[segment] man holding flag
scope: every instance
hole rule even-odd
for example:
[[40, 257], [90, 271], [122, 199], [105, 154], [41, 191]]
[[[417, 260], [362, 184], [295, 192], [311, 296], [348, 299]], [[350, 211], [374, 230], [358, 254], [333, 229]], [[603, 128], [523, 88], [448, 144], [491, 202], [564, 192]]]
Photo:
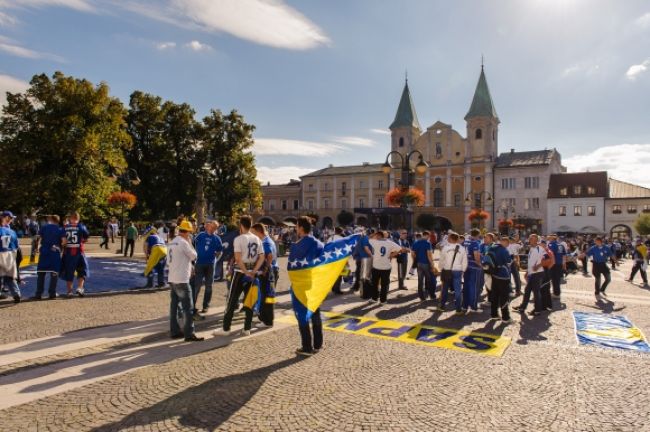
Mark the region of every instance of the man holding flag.
[[297, 220], [297, 232], [299, 239], [291, 248], [288, 261], [288, 272], [291, 283], [292, 304], [299, 327], [302, 342], [302, 346], [296, 350], [297, 355], [310, 356], [319, 351], [323, 343], [322, 322], [320, 314], [320, 307], [351, 255], [360, 236], [354, 235], [330, 242], [325, 246], [311, 235], [312, 227], [311, 219], [303, 216]]

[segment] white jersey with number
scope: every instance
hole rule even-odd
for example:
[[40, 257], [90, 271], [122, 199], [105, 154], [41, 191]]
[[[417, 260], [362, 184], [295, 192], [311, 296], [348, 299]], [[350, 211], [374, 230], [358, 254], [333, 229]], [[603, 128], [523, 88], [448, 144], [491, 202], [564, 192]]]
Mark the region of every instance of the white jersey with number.
[[378, 270], [387, 270], [391, 269], [391, 253], [397, 251], [401, 250], [401, 247], [392, 241], [385, 239], [384, 240], [370, 239], [370, 244], [373, 252], [372, 259], [372, 267]]
[[257, 262], [259, 255], [265, 254], [261, 240], [255, 235], [250, 233], [242, 234], [235, 238], [234, 243], [234, 253], [241, 253], [241, 257], [244, 264], [253, 264]]

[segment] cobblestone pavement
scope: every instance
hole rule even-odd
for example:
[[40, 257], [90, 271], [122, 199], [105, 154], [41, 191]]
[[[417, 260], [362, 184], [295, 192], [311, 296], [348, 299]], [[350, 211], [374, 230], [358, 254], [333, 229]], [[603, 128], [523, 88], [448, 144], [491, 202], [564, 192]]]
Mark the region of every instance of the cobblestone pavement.
[[[217, 348], [157, 364], [47, 397], [0, 412], [1, 431], [26, 430], [110, 430], [345, 431], [650, 431], [648, 416], [650, 377], [650, 355], [639, 355], [617, 350], [591, 349], [577, 345], [571, 314], [573, 310], [622, 313], [646, 333], [650, 335], [650, 291], [622, 281], [627, 274], [616, 270], [607, 300], [594, 302], [592, 277], [570, 276], [561, 300], [555, 300], [556, 311], [536, 318], [514, 315], [521, 322], [507, 327], [486, 323], [487, 313], [456, 317], [451, 311], [441, 315], [418, 301], [415, 291], [392, 291], [387, 306], [360, 304], [352, 294], [328, 300], [327, 307], [339, 306], [351, 314], [498, 334], [513, 338], [503, 357], [495, 358], [327, 331], [324, 350], [309, 359], [298, 359], [293, 352], [299, 341], [295, 327], [282, 327]], [[165, 317], [168, 292], [154, 292], [145, 294], [129, 294], [40, 303], [26, 303], [0, 310], [3, 343], [24, 339], [16, 333], [27, 332], [25, 339], [63, 333], [72, 329]], [[218, 287], [217, 305], [223, 305], [223, 286]], [[99, 346], [110, 353], [112, 346]], [[135, 340], [134, 345], [152, 342]], [[51, 366], [35, 366], [37, 371]], [[75, 354], [82, 360], [87, 353]], [[630, 271], [628, 262], [622, 271]]]

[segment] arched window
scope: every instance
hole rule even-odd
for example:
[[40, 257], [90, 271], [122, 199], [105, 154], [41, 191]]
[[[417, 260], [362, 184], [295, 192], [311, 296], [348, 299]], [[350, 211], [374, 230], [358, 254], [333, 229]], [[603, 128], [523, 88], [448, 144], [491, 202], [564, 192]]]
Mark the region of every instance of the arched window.
[[482, 129], [478, 128], [480, 129], [476, 129], [475, 134], [475, 139], [482, 139]]
[[404, 145], [404, 139], [405, 138], [401, 137], [399, 139], [399, 147], [403, 147]]
[[444, 207], [444, 194], [442, 189], [440, 188], [435, 188], [434, 191], [434, 201], [433, 206], [436, 207]]

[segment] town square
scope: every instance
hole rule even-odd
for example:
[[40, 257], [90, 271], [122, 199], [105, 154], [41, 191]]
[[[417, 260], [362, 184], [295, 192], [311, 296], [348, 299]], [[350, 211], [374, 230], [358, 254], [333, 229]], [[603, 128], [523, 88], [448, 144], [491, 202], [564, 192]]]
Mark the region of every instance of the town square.
[[0, 431], [649, 431], [650, 295], [647, 273], [650, 256], [650, 129], [650, 4], [640, 0], [356, 1], [240, 0], [0, 0], [0, 390]]

